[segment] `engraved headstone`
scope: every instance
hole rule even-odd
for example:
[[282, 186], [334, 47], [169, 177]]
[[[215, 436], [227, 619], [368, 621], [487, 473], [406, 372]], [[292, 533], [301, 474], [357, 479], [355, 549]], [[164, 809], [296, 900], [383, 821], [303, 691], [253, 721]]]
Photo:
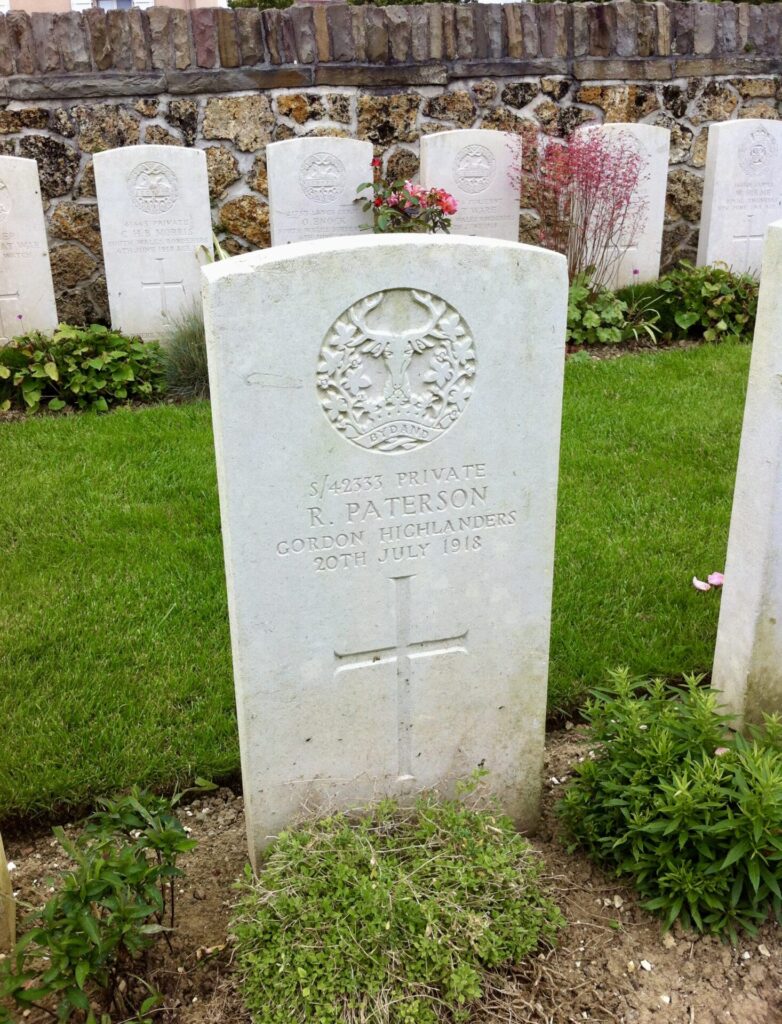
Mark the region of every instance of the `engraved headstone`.
[[759, 274], [766, 226], [782, 216], [782, 123], [756, 118], [711, 125], [709, 131], [698, 252], [698, 266], [722, 261], [736, 272]]
[[199, 150], [157, 145], [138, 145], [94, 154], [94, 167], [111, 319], [113, 328], [148, 339], [164, 339], [178, 319], [199, 302], [201, 262], [214, 251], [205, 154]]
[[0, 953], [11, 953], [15, 944], [15, 902], [9, 872], [2, 841], [2, 836], [0, 836]]
[[304, 809], [359, 805], [386, 794], [405, 799], [424, 787], [448, 788], [482, 764], [506, 810], [525, 826], [534, 822], [538, 802], [544, 729], [567, 286], [564, 257], [523, 245], [462, 237], [391, 235], [312, 242], [245, 255], [204, 268], [204, 303], [245, 795], [252, 857]]
[[515, 134], [484, 129], [462, 129], [426, 135], [421, 138], [420, 181], [427, 187], [442, 187], [456, 198], [459, 210], [452, 218], [451, 233], [487, 237], [517, 241], [519, 236], [520, 198], [516, 181], [521, 158], [521, 137]]
[[617, 289], [628, 285], [654, 280], [659, 277], [664, 222], [670, 140], [670, 130], [658, 126], [630, 123], [611, 123], [598, 126], [586, 126], [577, 130], [581, 132], [597, 132], [612, 145], [637, 153], [639, 160], [638, 183], [631, 201], [625, 234], [619, 244], [620, 253], [614, 265], [611, 278], [603, 283], [610, 288]]
[[732, 713], [753, 722], [759, 721], [763, 712], [782, 712], [782, 400], [782, 219], [769, 227], [763, 256], [759, 298], [732, 511], [712, 681]]
[[372, 222], [356, 200], [358, 186], [372, 179], [372, 147], [370, 142], [328, 137], [292, 139], [269, 144], [266, 149], [272, 246], [295, 242], [358, 234], [363, 226]]
[[37, 165], [34, 159], [0, 156], [0, 345], [7, 343], [13, 337], [31, 330], [50, 332], [57, 327], [57, 316]]

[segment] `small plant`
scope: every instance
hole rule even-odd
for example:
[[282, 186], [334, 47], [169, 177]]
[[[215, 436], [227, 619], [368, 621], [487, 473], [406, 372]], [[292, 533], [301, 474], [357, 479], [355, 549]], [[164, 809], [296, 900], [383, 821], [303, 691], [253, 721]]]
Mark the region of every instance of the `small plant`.
[[769, 716], [764, 730], [753, 730], [748, 738], [729, 733], [727, 716], [718, 713], [716, 693], [700, 686], [700, 678], [689, 677], [682, 689], [660, 680], [650, 682], [631, 678], [626, 670], [611, 674], [611, 688], [596, 693], [585, 709], [595, 756], [575, 766], [574, 778], [558, 808], [572, 847], [583, 846], [601, 865], [632, 879], [647, 908], [661, 916], [666, 929], [678, 920], [686, 927], [726, 935], [735, 943], [740, 928], [753, 933], [771, 911], [782, 920], [782, 720]]
[[584, 273], [576, 276], [570, 286], [568, 304], [568, 341], [575, 345], [614, 344], [645, 341], [654, 344], [659, 333], [657, 324], [659, 314], [652, 304], [640, 295], [635, 295], [632, 289], [627, 289], [621, 295], [605, 289], [596, 289], [592, 286], [589, 273]]
[[359, 819], [337, 815], [280, 835], [255, 880], [248, 871], [234, 924], [242, 991], [256, 1024], [341, 1024], [345, 1021], [385, 1021], [389, 1024], [426, 1024], [465, 1019], [484, 988], [484, 971], [519, 962], [542, 942], [551, 940], [563, 919], [540, 885], [540, 865], [508, 819], [498, 814], [428, 797], [406, 812], [386, 800]]
[[540, 136], [532, 147], [522, 145], [522, 164], [511, 171], [511, 178], [521, 189], [524, 205], [536, 209], [539, 219], [539, 241], [541, 245], [566, 255], [571, 283], [581, 276], [595, 292], [602, 290], [611, 279], [616, 265], [622, 257], [627, 239], [636, 236], [645, 222], [648, 204], [638, 190], [643, 178], [641, 158], [631, 136], [622, 132], [612, 140], [585, 127], [562, 140]]
[[451, 224], [450, 217], [457, 212], [457, 200], [443, 189], [433, 188], [427, 189], [408, 180], [399, 179], [392, 181], [383, 178], [380, 172], [380, 160], [376, 158], [372, 162], [374, 180], [358, 186], [358, 192], [371, 191], [371, 197], [360, 197], [363, 211], [372, 213], [373, 219], [371, 230], [377, 233], [395, 232], [422, 233], [448, 232]]
[[758, 282], [749, 275], [732, 273], [725, 265], [716, 264], [697, 268], [682, 260], [677, 267], [663, 276], [657, 283], [660, 298], [658, 303], [664, 332], [671, 337], [701, 337], [708, 342], [731, 341], [752, 341], [758, 298]]
[[200, 308], [194, 308], [175, 322], [173, 330], [167, 339], [164, 354], [168, 393], [174, 397], [184, 399], [203, 399], [209, 397], [209, 383], [204, 322]]
[[12, 1000], [23, 1011], [35, 1006], [60, 1021], [81, 1020], [89, 1024], [109, 1022], [111, 1011], [143, 1022], [160, 997], [142, 981], [138, 1004], [133, 998], [139, 986], [119, 983], [132, 975], [139, 982], [137, 964], [159, 935], [175, 927], [175, 880], [183, 875], [177, 864], [178, 856], [196, 847], [172, 812], [179, 796], [170, 800], [136, 789], [116, 801], [103, 801], [103, 809], [90, 816], [78, 840], [70, 842], [61, 828], [53, 830], [63, 849], [75, 863], [75, 868], [64, 876], [61, 889], [32, 918], [33, 925], [18, 942], [13, 956], [0, 963], [0, 997]]
[[35, 412], [44, 407], [54, 411], [70, 408], [100, 412], [120, 403], [151, 400], [162, 395], [164, 388], [164, 368], [160, 349], [157, 344], [126, 336], [97, 324], [83, 329], [61, 324], [51, 337], [35, 331], [19, 337], [0, 349], [0, 410], [7, 410], [13, 407]]

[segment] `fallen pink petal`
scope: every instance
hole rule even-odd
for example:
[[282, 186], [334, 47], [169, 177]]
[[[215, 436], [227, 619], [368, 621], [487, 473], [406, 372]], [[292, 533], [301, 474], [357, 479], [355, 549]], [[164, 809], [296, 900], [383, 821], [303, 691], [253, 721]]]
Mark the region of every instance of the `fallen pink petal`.
[[724, 574], [720, 572], [713, 572], [706, 578], [709, 584], [714, 587], [721, 587], [724, 583]]
[[697, 590], [702, 591], [708, 591], [711, 589], [711, 585], [707, 582], [703, 581], [699, 579], [694, 575], [692, 579], [692, 584]]

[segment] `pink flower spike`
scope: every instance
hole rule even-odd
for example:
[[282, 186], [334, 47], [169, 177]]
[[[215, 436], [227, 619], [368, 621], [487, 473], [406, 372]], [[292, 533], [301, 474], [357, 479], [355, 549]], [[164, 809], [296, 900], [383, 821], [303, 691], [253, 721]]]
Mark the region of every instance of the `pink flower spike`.
[[697, 590], [702, 591], [708, 591], [711, 589], [711, 585], [707, 582], [700, 580], [694, 575], [692, 579], [692, 584]]
[[709, 584], [714, 587], [721, 587], [724, 583], [724, 574], [720, 572], [713, 572], [706, 578]]

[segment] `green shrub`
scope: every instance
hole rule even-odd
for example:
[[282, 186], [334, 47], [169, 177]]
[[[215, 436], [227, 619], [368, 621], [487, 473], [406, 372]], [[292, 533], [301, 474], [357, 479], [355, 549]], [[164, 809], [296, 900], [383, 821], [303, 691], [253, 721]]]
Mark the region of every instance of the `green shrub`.
[[698, 678], [690, 678], [682, 690], [664, 682], [633, 680], [626, 671], [613, 674], [611, 690], [597, 692], [585, 709], [595, 756], [575, 766], [573, 779], [558, 808], [572, 847], [583, 846], [601, 865], [632, 879], [647, 908], [661, 915], [666, 929], [678, 919], [686, 927], [728, 935], [735, 943], [740, 927], [753, 933], [771, 911], [782, 920], [782, 723], [776, 718], [767, 719], [765, 731], [753, 730], [748, 740], [727, 731], [727, 717], [717, 712], [717, 694], [700, 686]]
[[[22, 1011], [39, 1006], [63, 1022], [75, 1019], [92, 1024], [97, 1020], [92, 1005], [96, 1001], [106, 1010], [100, 1022], [110, 1021], [109, 1012], [115, 1010], [124, 1019], [148, 1020], [146, 1016], [160, 999], [143, 981], [138, 1005], [133, 997], [139, 986], [119, 985], [121, 980], [137, 976], [139, 959], [161, 934], [174, 926], [174, 884], [183, 872], [175, 865], [180, 854], [196, 847], [172, 812], [177, 799], [169, 800], [136, 790], [117, 801], [103, 801], [104, 808], [89, 819], [82, 835], [72, 844], [60, 828], [53, 831], [76, 867], [64, 876], [61, 889], [32, 917], [33, 925], [18, 942], [13, 955], [0, 963], [0, 998], [13, 1001]], [[4, 1010], [0, 1005], [0, 1021], [10, 1020]]]
[[126, 336], [100, 325], [93, 325], [84, 329], [61, 324], [51, 337], [35, 332], [16, 338], [0, 350], [0, 409], [21, 408], [33, 413], [43, 406], [54, 412], [68, 407], [82, 410], [105, 411], [111, 406], [126, 402], [151, 400], [162, 395], [164, 388], [164, 368], [158, 344]]
[[657, 303], [663, 332], [670, 338], [695, 337], [711, 342], [728, 341], [752, 341], [758, 298], [758, 282], [750, 276], [734, 274], [722, 265], [716, 264], [697, 268], [682, 260], [677, 267], [661, 277], [657, 284], [660, 299]]
[[658, 333], [657, 322], [660, 314], [647, 303], [641, 301], [632, 294], [626, 298], [606, 289], [594, 289], [587, 273], [576, 275], [569, 288], [567, 329], [568, 342], [575, 345], [616, 344], [644, 339], [654, 342]]
[[234, 926], [243, 997], [257, 1024], [343, 1024], [345, 1020], [402, 1024], [425, 1024], [466, 1019], [468, 1009], [482, 994], [484, 970], [520, 961], [544, 940], [551, 940], [562, 921], [557, 909], [540, 887], [540, 865], [508, 819], [494, 813], [469, 809], [461, 803], [421, 798], [414, 810], [404, 812], [388, 800], [355, 821], [341, 814], [280, 835], [254, 880], [248, 870]]
[[195, 308], [175, 323], [173, 331], [167, 339], [164, 355], [168, 393], [174, 397], [185, 399], [200, 399], [209, 397], [209, 383], [203, 315], [200, 309]]

